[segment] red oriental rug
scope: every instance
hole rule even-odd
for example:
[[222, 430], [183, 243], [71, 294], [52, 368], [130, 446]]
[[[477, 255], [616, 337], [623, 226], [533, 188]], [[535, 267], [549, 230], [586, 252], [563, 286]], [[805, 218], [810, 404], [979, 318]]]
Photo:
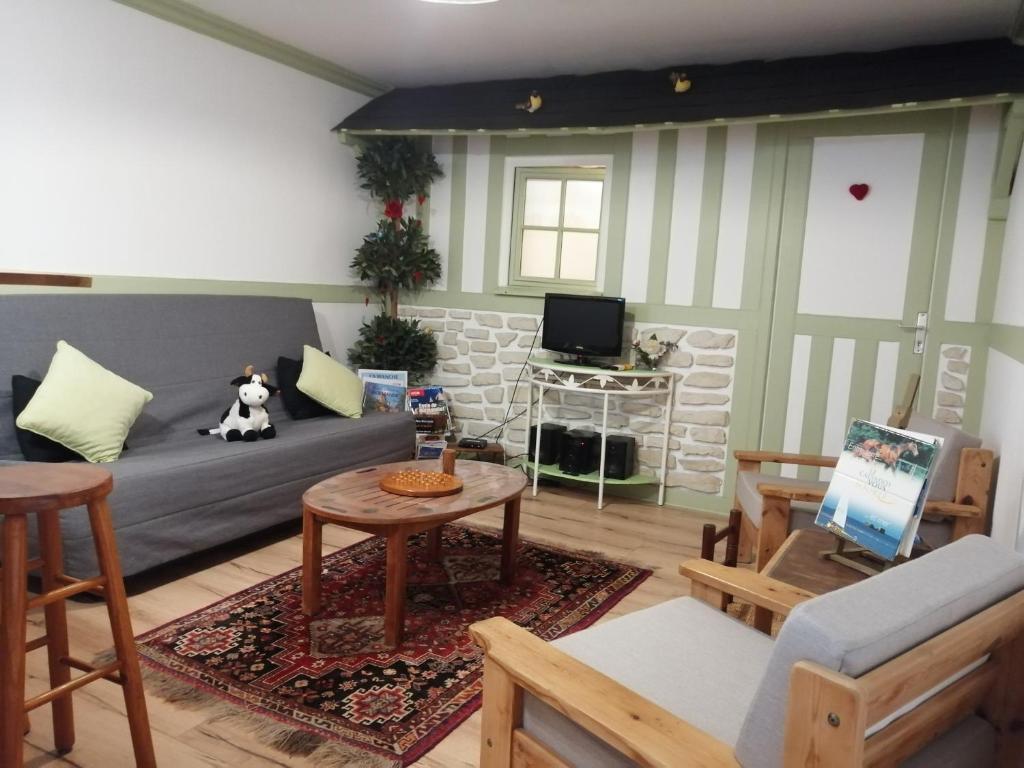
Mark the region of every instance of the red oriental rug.
[[442, 561], [433, 563], [425, 557], [425, 534], [410, 540], [405, 643], [395, 652], [381, 646], [385, 548], [383, 538], [370, 539], [325, 557], [323, 581], [324, 610], [311, 621], [301, 613], [301, 569], [296, 568], [138, 637], [138, 645], [149, 690], [158, 696], [190, 706], [215, 709], [216, 717], [244, 726], [264, 742], [289, 754], [310, 756], [317, 764], [397, 768], [417, 761], [480, 706], [481, 654], [466, 630], [471, 623], [496, 615], [504, 616], [547, 641], [591, 625], [650, 575], [650, 571], [582, 554], [523, 542], [515, 584], [508, 589], [499, 585], [500, 537], [450, 524], [444, 530]]

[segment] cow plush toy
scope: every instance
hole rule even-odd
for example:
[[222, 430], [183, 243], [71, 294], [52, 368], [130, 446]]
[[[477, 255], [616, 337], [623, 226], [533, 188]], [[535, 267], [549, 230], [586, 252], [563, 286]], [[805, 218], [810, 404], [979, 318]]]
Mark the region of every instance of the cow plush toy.
[[276, 436], [276, 430], [270, 423], [265, 404], [271, 396], [277, 393], [277, 388], [267, 383], [269, 377], [264, 373], [255, 375], [253, 365], [248, 365], [245, 370], [245, 374], [230, 381], [231, 385], [238, 386], [238, 399], [222, 414], [219, 428], [201, 429], [197, 430], [200, 435], [218, 434], [226, 441], [254, 441], [261, 437], [267, 440]]

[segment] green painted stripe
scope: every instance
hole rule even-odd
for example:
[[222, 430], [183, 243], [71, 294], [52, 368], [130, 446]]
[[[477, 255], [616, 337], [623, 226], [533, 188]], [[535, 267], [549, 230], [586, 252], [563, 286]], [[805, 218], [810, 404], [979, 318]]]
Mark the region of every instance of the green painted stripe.
[[856, 341], [855, 348], [850, 391], [847, 410], [847, 421], [857, 418], [864, 419], [870, 419], [871, 405], [877, 363], [878, 341], [871, 339], [861, 339]]
[[997, 198], [1008, 198], [1011, 191], [1018, 162], [1024, 141], [1024, 100], [1016, 100], [1009, 107], [1004, 120], [1003, 130], [993, 182], [993, 196]]
[[857, 339], [873, 339], [885, 341], [899, 341], [908, 335], [913, 335], [912, 331], [902, 330], [898, 327], [901, 321], [864, 318], [855, 318], [801, 314], [793, 318], [795, 333], [811, 335], [818, 334]]
[[775, 288], [771, 280], [765, 281], [765, 275], [775, 276], [768, 266], [773, 263], [778, 244], [776, 224], [776, 216], [781, 196], [786, 154], [784, 142], [778, 141], [778, 130], [773, 126], [763, 126], [758, 128], [756, 139], [745, 260], [741, 297], [741, 308], [757, 308], [765, 299], [770, 305], [773, 293], [770, 289], [766, 296], [763, 290], [767, 281], [769, 289]]
[[614, 138], [610, 149], [613, 156], [613, 175], [607, 236], [604, 294], [614, 296], [621, 295], [622, 277], [625, 264], [626, 220], [632, 157], [632, 135], [623, 134]]
[[255, 54], [364, 95], [378, 96], [388, 91], [388, 86], [353, 72], [326, 60], [203, 10], [181, 0], [116, 0], [120, 3], [158, 18]]
[[504, 256], [500, 253], [501, 225], [503, 209], [504, 169], [508, 139], [500, 136], [491, 137], [488, 174], [486, 225], [484, 253], [483, 293], [494, 293], [498, 288], [498, 277], [500, 262]]
[[989, 219], [984, 246], [982, 267], [979, 285], [977, 303], [976, 320], [981, 323], [992, 323], [996, 297], [1002, 260], [1002, 253], [1005, 236], [1006, 224], [1005, 220]]
[[[804, 409], [801, 440], [801, 452], [816, 455], [822, 454], [824, 428], [826, 415], [833, 349], [833, 339], [825, 336], [814, 336], [811, 341], [808, 371], [808, 381]], [[819, 469], [815, 467], [799, 467], [798, 474], [799, 479], [816, 480], [819, 476]]]
[[467, 138], [457, 136], [453, 141], [452, 151], [450, 221], [446, 283], [448, 293], [457, 292], [461, 295], [466, 193], [467, 147]]
[[727, 130], [723, 127], [708, 129], [697, 252], [697, 258], [694, 279], [694, 306], [710, 307], [712, 303], [714, 277], [717, 254], [719, 219], [722, 200]]
[[[965, 400], [961, 428], [971, 434], [977, 435], [980, 431], [981, 420], [985, 390], [985, 382], [989, 351], [987, 346], [971, 347], [970, 358], [970, 366], [965, 395]], [[929, 407], [934, 407], [934, 398]]]
[[665, 304], [665, 299], [676, 164], [677, 160], [678, 131], [660, 131], [658, 142], [654, 205], [652, 215], [651, 252], [648, 268], [647, 299], [648, 303]]
[[[1014, 326], [1003, 324], [993, 324], [991, 328], [991, 348], [1011, 357], [1020, 363], [1024, 363], [1024, 327]], [[971, 370], [971, 376], [974, 376], [974, 365], [972, 361]]]

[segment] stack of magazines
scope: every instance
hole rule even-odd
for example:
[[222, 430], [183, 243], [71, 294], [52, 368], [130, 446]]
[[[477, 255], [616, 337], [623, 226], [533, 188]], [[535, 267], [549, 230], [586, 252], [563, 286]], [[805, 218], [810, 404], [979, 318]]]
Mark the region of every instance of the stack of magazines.
[[399, 371], [368, 369], [358, 369], [358, 375], [363, 383], [363, 413], [380, 412], [401, 412], [407, 410], [406, 399], [407, 381], [408, 375], [406, 371]]
[[941, 438], [879, 425], [864, 420], [854, 420], [846, 437], [843, 449], [815, 522], [840, 538], [850, 541], [890, 562], [900, 555], [909, 557], [913, 548], [927, 495], [930, 471], [942, 444]]

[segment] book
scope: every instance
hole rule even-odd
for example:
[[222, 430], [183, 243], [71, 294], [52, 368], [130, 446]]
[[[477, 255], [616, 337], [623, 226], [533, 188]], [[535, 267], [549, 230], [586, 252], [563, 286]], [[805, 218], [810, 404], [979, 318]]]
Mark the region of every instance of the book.
[[363, 412], [385, 412], [392, 413], [406, 410], [406, 387], [374, 381], [365, 381], [363, 391]]
[[408, 372], [395, 370], [365, 369], [361, 368], [357, 370], [357, 375], [364, 384], [368, 382], [374, 382], [399, 386], [405, 389], [408, 385]]
[[435, 410], [442, 411], [446, 404], [443, 387], [439, 386], [428, 386], [424, 387], [409, 388], [408, 393], [410, 409], [415, 413], [427, 413]]
[[429, 439], [417, 442], [415, 458], [418, 460], [438, 458], [447, 447], [447, 442], [443, 438], [439, 439]]
[[844, 447], [815, 520], [817, 525], [890, 561], [898, 555], [909, 556], [913, 547], [927, 493], [931, 467], [942, 444], [941, 438], [875, 424], [862, 420], [854, 420], [844, 442]]

